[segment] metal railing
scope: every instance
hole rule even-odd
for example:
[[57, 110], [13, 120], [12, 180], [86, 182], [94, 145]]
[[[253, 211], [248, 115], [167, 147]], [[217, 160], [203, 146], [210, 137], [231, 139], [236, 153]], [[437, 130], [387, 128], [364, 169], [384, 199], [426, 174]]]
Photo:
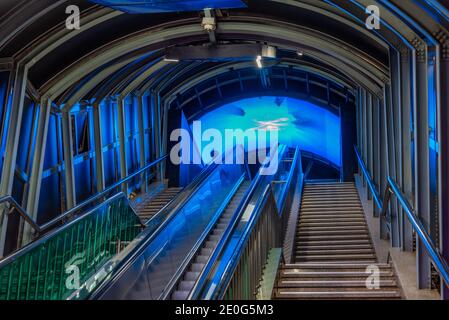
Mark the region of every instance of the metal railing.
[[[198, 190], [207, 180], [221, 165], [217, 163], [215, 157], [198, 176], [176, 198], [161, 209], [147, 224], [146, 228], [139, 237], [139, 241], [129, 245], [123, 255], [112, 260], [107, 271], [101, 269], [98, 274], [98, 281], [103, 281], [99, 287], [92, 292], [84, 293], [91, 299], [101, 299], [102, 296], [112, 290], [115, 284], [120, 282], [124, 270], [128, 270], [153, 242], [163, 231], [176, 216], [179, 211], [194, 197]], [[223, 154], [221, 163], [225, 163], [226, 155]], [[82, 287], [79, 291], [80, 293], [87, 288]], [[235, 147], [228, 153], [235, 152]], [[97, 279], [97, 274], [92, 276]]]
[[356, 146], [355, 145], [355, 150], [361, 170], [373, 195], [374, 200], [381, 213], [381, 217], [387, 218], [388, 205], [393, 194], [397, 198], [407, 217], [421, 242], [423, 243], [432, 262], [445, 284], [449, 287], [449, 268], [448, 264], [442, 255], [441, 255], [425, 227], [402, 192], [400, 188], [391, 176], [387, 178], [387, 185], [384, 196], [383, 201], [381, 201], [380, 196], [375, 187], [374, 183]]
[[[283, 204], [279, 201], [290, 202], [297, 184], [293, 182], [299, 176], [300, 154], [298, 148], [285, 185], [286, 189], [276, 200], [271, 182], [264, 188], [261, 193], [255, 194], [255, 186], [248, 197], [248, 201], [241, 207], [238, 219], [230, 228], [227, 236], [221, 239], [224, 248], [215, 251], [209, 269], [205, 271], [206, 277], [196, 285], [196, 290], [190, 294], [189, 299], [222, 299], [226, 298], [235, 299], [255, 299], [262, 275], [267, 256], [270, 249], [281, 246], [283, 230], [286, 224], [287, 216], [284, 208], [288, 208], [289, 203]], [[238, 243], [228, 248], [228, 240], [232, 238], [234, 242], [236, 235], [238, 239]], [[248, 212], [250, 200], [255, 203], [253, 208]], [[214, 275], [212, 270], [218, 270]], [[224, 262], [223, 266], [216, 265]], [[223, 254], [227, 256], [220, 258]]]
[[103, 199], [110, 193], [124, 184], [128, 182], [167, 159], [168, 155], [166, 155], [152, 162], [134, 173], [129, 175], [125, 178], [115, 183], [104, 190], [84, 201], [75, 207], [72, 208], [46, 223], [39, 225], [27, 212], [23, 207], [19, 205], [15, 199], [11, 195], [0, 198], [0, 204], [7, 203], [16, 210], [9, 210], [8, 214], [12, 214], [16, 211], [24, 220], [24, 221], [30, 225], [34, 232], [34, 239], [38, 238], [43, 234], [47, 232], [59, 223], [63, 222], [66, 219], [73, 216], [76, 212], [87, 207], [97, 200]]
[[[204, 267], [201, 271], [195, 283], [195, 284], [188, 297], [187, 300], [195, 300], [199, 299], [202, 290], [214, 266], [216, 260], [224, 249], [227, 242], [238, 222], [245, 209], [248, 205], [253, 196], [258, 189], [261, 181], [263, 177], [260, 173], [261, 173], [262, 167], [259, 172], [245, 193], [243, 197], [244, 200], [240, 203], [236, 210], [223, 235], [219, 241], [214, 251], [207, 261]], [[279, 154], [284, 152], [284, 150], [278, 150], [274, 152]]]

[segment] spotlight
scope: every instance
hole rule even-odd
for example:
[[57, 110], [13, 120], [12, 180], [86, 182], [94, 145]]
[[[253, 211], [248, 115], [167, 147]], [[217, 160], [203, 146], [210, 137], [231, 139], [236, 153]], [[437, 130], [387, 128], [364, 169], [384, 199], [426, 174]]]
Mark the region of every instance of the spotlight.
[[301, 57], [305, 55], [304, 54], [302, 51], [297, 51], [297, 55]]
[[262, 60], [262, 56], [258, 55], [260, 56], [257, 56], [256, 61], [258, 68], [261, 69], [263, 68]]
[[178, 59], [168, 58], [164, 58], [164, 61], [167, 62], [174, 62], [177, 63], [181, 61]]

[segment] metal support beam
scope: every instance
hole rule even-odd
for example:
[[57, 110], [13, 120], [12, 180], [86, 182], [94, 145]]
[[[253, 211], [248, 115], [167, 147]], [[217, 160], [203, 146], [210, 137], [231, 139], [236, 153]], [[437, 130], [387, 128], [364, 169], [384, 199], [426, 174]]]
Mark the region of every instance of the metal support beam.
[[[439, 197], [439, 210], [441, 214], [440, 233], [440, 247], [443, 257], [447, 261], [449, 261], [449, 34], [442, 40], [440, 67], [440, 86], [441, 100], [439, 114], [439, 151]], [[449, 300], [449, 287], [445, 286], [442, 280], [441, 285], [442, 290], [441, 293], [443, 299]]]
[[[415, 104], [415, 131], [415, 198], [416, 210], [419, 217], [426, 228], [429, 228], [426, 231], [430, 232], [430, 188], [429, 165], [429, 152], [428, 95], [428, 77], [427, 48], [424, 44], [417, 52], [416, 63], [416, 80], [417, 104]], [[417, 281], [419, 289], [431, 289], [431, 268], [430, 261], [423, 243], [417, 238]]]
[[68, 210], [76, 206], [76, 193], [74, 177], [73, 147], [72, 124], [71, 119], [70, 112], [63, 112], [61, 120], [62, 124], [63, 147], [64, 161], [65, 174], [66, 202], [66, 209]]
[[104, 164], [103, 155], [103, 149], [102, 132], [100, 103], [98, 102], [93, 105], [93, 121], [94, 139], [96, 174], [97, 192], [100, 192], [104, 190], [106, 186], [105, 185]]
[[[138, 110], [137, 109], [138, 119], [139, 140], [140, 168], [144, 168], [146, 164], [145, 153], [146, 155], [145, 141], [144, 112], [143, 96], [137, 96]], [[141, 190], [146, 193], [147, 191], [147, 175], [148, 174], [144, 173], [141, 176]]]
[[[399, 57], [396, 50], [390, 50], [391, 83], [387, 86], [388, 90], [387, 118], [388, 120], [388, 148], [389, 170], [389, 176], [393, 177], [396, 181], [400, 181], [400, 177], [398, 168], [401, 165], [397, 163], [401, 159], [400, 134], [400, 96]], [[399, 204], [397, 199], [390, 202], [390, 221], [391, 225], [390, 236], [390, 240], [392, 247], [401, 247], [400, 226], [401, 217], [399, 211]]]
[[[0, 186], [0, 196], [4, 196], [11, 195], [12, 191], [17, 157], [17, 153], [19, 142], [22, 119], [24, 101], [26, 88], [28, 70], [24, 66], [20, 65], [15, 69], [14, 82], [12, 89], [12, 102], [10, 108], [10, 117], [8, 127], [2, 172]], [[5, 245], [8, 221], [6, 208], [0, 208], [0, 256], [3, 256]]]
[[[381, 115], [380, 119], [380, 188], [381, 192], [387, 188], [388, 184], [387, 178], [389, 174], [388, 161], [388, 146], [387, 123], [387, 104], [386, 99], [388, 98], [385, 93], [386, 93], [386, 89], [384, 87], [384, 99], [382, 100], [380, 114]], [[380, 235], [382, 239], [388, 239], [389, 231], [388, 232], [387, 221], [381, 216], [380, 221]]]
[[[373, 174], [373, 127], [372, 118], [373, 110], [372, 112], [373, 106], [372, 95], [369, 93], [367, 93], [366, 98], [366, 141], [367, 145], [366, 148], [367, 154], [366, 161], [371, 177]], [[372, 200], [372, 195], [369, 191], [368, 194], [368, 200]]]
[[[381, 151], [380, 147], [381, 131], [380, 119], [381, 113], [381, 104], [380, 100], [375, 96], [373, 99], [373, 110], [372, 108], [373, 114], [373, 170], [372, 174], [374, 183], [377, 187], [377, 191], [380, 193], [379, 187], [381, 179]], [[379, 208], [373, 200], [373, 210], [374, 216], [379, 217], [380, 212]]]
[[[367, 155], [368, 151], [367, 144], [368, 141], [367, 136], [367, 93], [365, 89], [362, 89], [361, 94], [361, 104], [362, 128], [361, 133], [362, 137], [361, 141], [362, 143], [361, 148], [362, 158], [366, 164], [367, 160]], [[364, 177], [362, 177], [363, 181], [363, 186], [366, 187], [366, 181]]]
[[[401, 123], [402, 156], [401, 160], [402, 164], [402, 190], [409, 203], [413, 203], [413, 192], [412, 153], [411, 142], [413, 129], [412, 126], [412, 108], [415, 103], [414, 99], [412, 98], [411, 87], [412, 72], [411, 71], [411, 57], [408, 48], [405, 48], [401, 53], [401, 100], [402, 108], [401, 113], [402, 125]], [[402, 235], [402, 249], [406, 251], [413, 251], [413, 231], [412, 226], [408, 219], [402, 219], [401, 231]]]
[[[44, 164], [49, 121], [52, 104], [51, 100], [44, 97], [41, 99], [38, 118], [38, 125], [35, 137], [35, 143], [32, 169], [29, 184], [29, 190], [26, 205], [26, 210], [35, 222], [38, 218], [38, 208], [41, 188], [43, 168]], [[25, 228], [23, 234], [22, 245], [29, 243], [32, 239], [33, 236], [31, 227], [27, 224], [25, 224]]]
[[[128, 175], [126, 156], [126, 143], [125, 120], [125, 116], [124, 105], [125, 101], [122, 99], [117, 99], [117, 117], [118, 127], [119, 147], [120, 169], [121, 179], [125, 179]], [[123, 184], [122, 191], [128, 196], [128, 184]]]

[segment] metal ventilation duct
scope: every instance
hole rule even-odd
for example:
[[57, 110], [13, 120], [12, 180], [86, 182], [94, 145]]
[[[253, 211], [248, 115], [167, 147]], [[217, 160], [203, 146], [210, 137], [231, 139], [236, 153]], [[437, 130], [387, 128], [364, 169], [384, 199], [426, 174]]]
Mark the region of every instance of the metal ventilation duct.
[[216, 9], [239, 8], [246, 7], [246, 4], [241, 0], [90, 0], [91, 2], [129, 13], [148, 13], [167, 12], [198, 11], [207, 8]]

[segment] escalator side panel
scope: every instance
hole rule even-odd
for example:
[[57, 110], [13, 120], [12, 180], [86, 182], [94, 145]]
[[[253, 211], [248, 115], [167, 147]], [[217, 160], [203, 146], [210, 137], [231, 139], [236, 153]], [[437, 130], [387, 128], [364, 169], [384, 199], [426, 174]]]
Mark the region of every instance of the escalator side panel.
[[213, 172], [207, 180], [164, 228], [147, 243], [143, 240], [132, 256], [137, 257], [145, 257], [145, 269], [135, 269], [133, 265], [137, 262], [131, 256], [115, 275], [104, 287], [101, 291], [93, 294], [91, 298], [96, 299], [116, 299], [118, 296], [117, 292], [124, 286], [122, 282], [136, 283], [134, 279], [143, 279], [145, 273], [149, 288], [146, 292], [134, 287], [127, 291], [126, 296], [119, 296], [124, 299], [158, 299], [167, 284], [175, 274], [209, 222], [219, 209], [244, 172], [243, 165], [223, 165]]

